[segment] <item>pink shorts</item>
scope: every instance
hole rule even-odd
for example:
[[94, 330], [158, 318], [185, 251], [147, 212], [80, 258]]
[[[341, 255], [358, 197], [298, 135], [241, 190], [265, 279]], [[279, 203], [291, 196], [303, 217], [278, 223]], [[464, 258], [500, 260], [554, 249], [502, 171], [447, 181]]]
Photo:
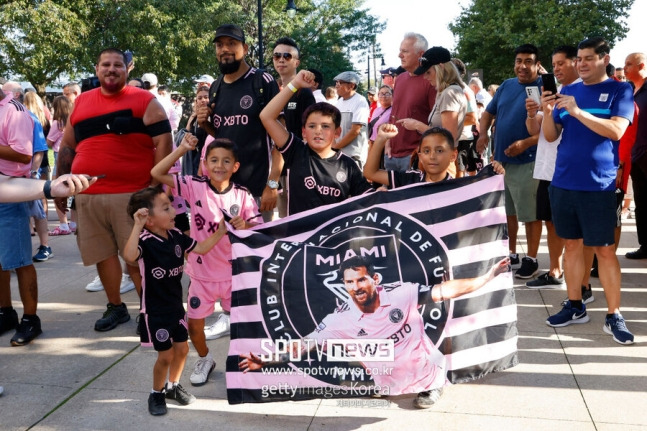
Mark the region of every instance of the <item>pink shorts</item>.
[[231, 308], [231, 293], [232, 285], [231, 280], [215, 282], [192, 279], [189, 286], [188, 295], [188, 307], [187, 315], [189, 319], [203, 319], [211, 315], [214, 310], [215, 304], [219, 299], [223, 310], [229, 312]]

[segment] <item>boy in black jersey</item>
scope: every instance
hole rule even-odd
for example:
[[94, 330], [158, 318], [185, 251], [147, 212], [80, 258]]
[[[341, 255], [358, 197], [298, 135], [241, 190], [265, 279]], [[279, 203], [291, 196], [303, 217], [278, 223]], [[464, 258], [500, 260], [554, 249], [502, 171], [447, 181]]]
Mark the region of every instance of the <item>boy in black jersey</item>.
[[[406, 185], [424, 182], [437, 182], [452, 179], [448, 172], [449, 165], [456, 160], [457, 152], [452, 134], [446, 129], [439, 127], [430, 128], [422, 134], [420, 143], [417, 152], [418, 164], [417, 169], [413, 169], [403, 172], [379, 169], [380, 162], [386, 141], [398, 135], [398, 128], [392, 124], [384, 124], [379, 127], [377, 137], [369, 151], [368, 157], [363, 170], [364, 175], [368, 180], [385, 185], [392, 189]], [[505, 169], [495, 160], [493, 166], [496, 173], [503, 174]]]
[[173, 399], [185, 406], [195, 401], [195, 397], [188, 392], [178, 383], [189, 351], [186, 315], [183, 304], [181, 279], [184, 265], [184, 254], [192, 252], [203, 254], [211, 250], [226, 233], [225, 222], [221, 221], [215, 233], [199, 243], [175, 228], [175, 211], [168, 197], [160, 187], [149, 187], [132, 194], [127, 209], [128, 213], [134, 220], [133, 229], [124, 249], [124, 258], [130, 262], [138, 262], [142, 279], [141, 311], [143, 322], [141, 322], [141, 345], [147, 347], [153, 346], [159, 355], [153, 370], [153, 388], [148, 400], [148, 410], [153, 415], [164, 415], [167, 411], [165, 398]]
[[291, 82], [286, 84], [281, 92], [270, 101], [260, 114], [261, 121], [283, 157], [288, 186], [287, 207], [288, 215], [317, 208], [322, 205], [340, 202], [349, 197], [359, 195], [372, 190], [371, 186], [362, 175], [354, 160], [339, 151], [332, 149], [332, 145], [341, 133], [341, 115], [338, 109], [328, 103], [322, 102], [311, 105], [305, 110], [302, 131], [303, 141], [288, 131], [278, 119], [285, 105], [299, 88], [309, 88], [314, 80], [314, 74], [302, 69]]

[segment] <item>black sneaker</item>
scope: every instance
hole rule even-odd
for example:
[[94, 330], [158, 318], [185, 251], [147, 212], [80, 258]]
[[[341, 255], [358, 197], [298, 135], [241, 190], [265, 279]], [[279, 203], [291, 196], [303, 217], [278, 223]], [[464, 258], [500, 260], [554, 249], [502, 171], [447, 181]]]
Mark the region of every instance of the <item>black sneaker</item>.
[[443, 388], [437, 388], [429, 391], [419, 393], [413, 403], [414, 407], [421, 409], [426, 409], [431, 407], [438, 401], [441, 396], [443, 392]]
[[196, 401], [196, 397], [188, 392], [183, 388], [181, 384], [178, 384], [171, 389], [166, 388], [166, 399], [172, 399], [178, 401], [182, 405], [188, 405]]
[[120, 305], [114, 305], [108, 302], [107, 309], [104, 313], [102, 318], [96, 321], [94, 329], [101, 332], [108, 331], [114, 329], [118, 324], [128, 322], [130, 318], [125, 302]]
[[540, 288], [564, 288], [565, 286], [564, 277], [563, 273], [558, 279], [552, 276], [548, 272], [541, 275], [535, 279], [526, 283], [526, 287], [535, 289]]
[[641, 246], [640, 248], [634, 251], [628, 252], [625, 255], [626, 258], [631, 259], [647, 259], [647, 250], [646, 250]]
[[[581, 286], [582, 297], [582, 301], [585, 305], [589, 303], [594, 302], [595, 299], [592, 293], [591, 285], [589, 283], [588, 288], [585, 286]], [[568, 298], [567, 298], [561, 302], [561, 306], [565, 306], [568, 301]]]
[[592, 266], [590, 273], [590, 277], [599, 278], [598, 265], [597, 257], [595, 254]]
[[19, 322], [17, 312], [12, 308], [8, 309], [5, 309], [5, 311], [0, 311], [0, 335], [10, 330], [17, 328]]
[[42, 334], [41, 323], [39, 318], [35, 315], [26, 317], [24, 315], [20, 323], [17, 328], [15, 335], [11, 339], [11, 346], [22, 346], [27, 344], [39, 335]]
[[523, 257], [521, 264], [521, 268], [516, 271], [515, 277], [523, 279], [528, 279], [533, 277], [537, 274], [538, 270], [538, 261], [534, 260], [529, 257]]
[[512, 252], [509, 256], [510, 261], [510, 265], [512, 269], [516, 269], [520, 268], [521, 265], [520, 260], [518, 254], [512, 254]]
[[163, 415], [167, 413], [167, 409], [164, 392], [151, 392], [148, 399], [148, 409], [150, 414], [155, 416], [159, 415]]

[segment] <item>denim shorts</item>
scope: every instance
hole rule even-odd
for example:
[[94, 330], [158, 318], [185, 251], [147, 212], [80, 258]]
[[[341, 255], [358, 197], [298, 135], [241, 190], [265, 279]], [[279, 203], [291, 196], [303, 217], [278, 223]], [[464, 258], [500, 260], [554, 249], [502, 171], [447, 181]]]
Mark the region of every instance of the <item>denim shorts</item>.
[[36, 219], [44, 219], [47, 217], [46, 216], [42, 202], [42, 200], [38, 199], [33, 201], [28, 202], [29, 208], [29, 215], [30, 217], [34, 217]]
[[25, 202], [19, 203], [0, 203], [0, 264], [3, 270], [9, 270], [23, 267], [33, 264], [32, 255], [31, 234], [29, 224], [29, 203]]
[[558, 236], [565, 239], [583, 239], [583, 244], [587, 246], [608, 246], [615, 243], [614, 232], [617, 221], [616, 207], [617, 209], [616, 195], [615, 191], [595, 191], [597, 192], [567, 190], [551, 185], [549, 191], [553, 222]]

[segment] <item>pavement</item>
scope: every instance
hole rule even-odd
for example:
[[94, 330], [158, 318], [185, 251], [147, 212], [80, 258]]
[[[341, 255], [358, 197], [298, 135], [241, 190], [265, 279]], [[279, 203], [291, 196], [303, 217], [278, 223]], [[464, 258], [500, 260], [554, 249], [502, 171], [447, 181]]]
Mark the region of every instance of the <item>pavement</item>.
[[[633, 346], [620, 346], [602, 331], [606, 306], [599, 279], [592, 279], [595, 301], [588, 306], [591, 323], [554, 329], [545, 324], [546, 317], [559, 310], [565, 290], [527, 290], [521, 280], [514, 280], [518, 305], [519, 365], [474, 382], [450, 386], [435, 406], [427, 411], [412, 408], [413, 395], [375, 399], [314, 400], [295, 402], [231, 405], [227, 404], [224, 366], [229, 338], [207, 341], [217, 364], [207, 384], [193, 388], [188, 381], [197, 355], [191, 346], [181, 383], [199, 399], [186, 408], [170, 402], [168, 415], [153, 418], [147, 411], [147, 399], [152, 383], [152, 368], [156, 358], [156, 352], [141, 349], [134, 329], [139, 299], [134, 290], [121, 296], [131, 312], [132, 320], [106, 333], [94, 332], [94, 323], [105, 310], [106, 298], [103, 292], [87, 293], [83, 287], [95, 277], [95, 268], [81, 265], [74, 235], [49, 238], [55, 256], [47, 262], [36, 263], [39, 283], [39, 313], [44, 333], [25, 347], [10, 347], [11, 331], [0, 336], [0, 385], [5, 388], [0, 400], [0, 430], [157, 430], [164, 428], [199, 430], [393, 430], [403, 428], [445, 430], [544, 430], [549, 429], [627, 431], [647, 429], [647, 363], [647, 260], [633, 261], [623, 258], [626, 252], [635, 249], [637, 242], [635, 223], [630, 219], [625, 222], [618, 253], [623, 275], [622, 312], [636, 338]], [[12, 274], [12, 295], [14, 307], [22, 314], [16, 279]], [[544, 231], [539, 256], [540, 268], [546, 268], [548, 260]], [[525, 250], [524, 229], [520, 227], [520, 252]], [[54, 213], [50, 211], [50, 229], [56, 226]], [[206, 321], [215, 321], [216, 314]]]

